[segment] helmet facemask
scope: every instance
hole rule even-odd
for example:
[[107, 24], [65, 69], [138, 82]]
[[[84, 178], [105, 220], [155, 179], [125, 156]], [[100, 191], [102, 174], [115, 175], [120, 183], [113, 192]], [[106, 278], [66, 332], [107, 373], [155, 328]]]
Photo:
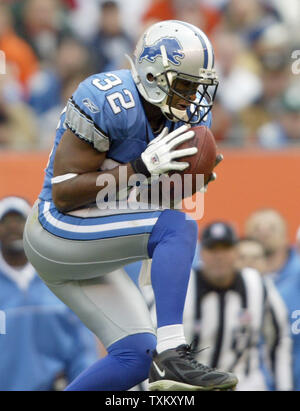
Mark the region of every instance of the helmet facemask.
[[167, 95], [164, 101], [160, 106], [163, 113], [167, 118], [175, 122], [180, 121], [191, 124], [196, 124], [206, 119], [206, 117], [212, 108], [218, 87], [218, 80], [214, 78], [194, 77], [188, 74], [176, 71], [177, 70], [167, 70], [152, 79], [157, 82], [157, 86]]

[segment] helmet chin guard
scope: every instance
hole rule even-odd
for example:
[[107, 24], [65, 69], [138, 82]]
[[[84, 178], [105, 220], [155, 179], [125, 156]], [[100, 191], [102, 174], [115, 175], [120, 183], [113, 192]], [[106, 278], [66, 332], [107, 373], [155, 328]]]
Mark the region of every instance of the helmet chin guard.
[[157, 23], [147, 29], [138, 42], [134, 54], [134, 61], [128, 56], [131, 66], [132, 75], [139, 91], [146, 101], [159, 107], [165, 116], [174, 122], [181, 121], [192, 124], [198, 123], [207, 116], [213, 105], [218, 85], [218, 79], [214, 67], [214, 55], [212, 46], [205, 34], [198, 28], [190, 24], [174, 20], [170, 20]]

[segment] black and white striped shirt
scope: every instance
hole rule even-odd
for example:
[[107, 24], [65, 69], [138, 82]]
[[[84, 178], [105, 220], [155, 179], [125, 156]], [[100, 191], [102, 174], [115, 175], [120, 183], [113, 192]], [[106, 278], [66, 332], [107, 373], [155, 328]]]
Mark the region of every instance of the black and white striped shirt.
[[[262, 355], [271, 372], [277, 390], [292, 390], [292, 344], [286, 307], [270, 279], [263, 280], [258, 272], [252, 269], [245, 269], [236, 273], [234, 283], [227, 289], [217, 289], [213, 287], [204, 279], [201, 270], [192, 273], [187, 294], [184, 317], [185, 332], [189, 341], [196, 339], [198, 349], [207, 348], [199, 352], [197, 358], [201, 363], [228, 371], [233, 371], [238, 377], [240, 382], [238, 388], [242, 390], [262, 390], [266, 389], [265, 379], [260, 367], [260, 359]], [[155, 308], [152, 288], [144, 289], [147, 302], [151, 308], [152, 316], [155, 322]], [[263, 337], [264, 345], [260, 344]]]

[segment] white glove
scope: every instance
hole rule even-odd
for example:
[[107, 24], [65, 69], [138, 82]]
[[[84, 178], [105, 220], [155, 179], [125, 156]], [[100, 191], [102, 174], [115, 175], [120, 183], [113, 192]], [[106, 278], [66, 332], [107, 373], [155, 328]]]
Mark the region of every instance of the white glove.
[[147, 177], [151, 175], [158, 175], [172, 171], [181, 171], [185, 169], [189, 166], [189, 163], [185, 162], [172, 161], [175, 159], [196, 154], [198, 150], [194, 147], [176, 150], [176, 147], [186, 141], [193, 138], [195, 134], [193, 130], [189, 130], [190, 126], [184, 125], [169, 134], [166, 126], [158, 137], [157, 137], [149, 143], [145, 151], [142, 153], [140, 158], [132, 162], [131, 163], [135, 172], [145, 174]]

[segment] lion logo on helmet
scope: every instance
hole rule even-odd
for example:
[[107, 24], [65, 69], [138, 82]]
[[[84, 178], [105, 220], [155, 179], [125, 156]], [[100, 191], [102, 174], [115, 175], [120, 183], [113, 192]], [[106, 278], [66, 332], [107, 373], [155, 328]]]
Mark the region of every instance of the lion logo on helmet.
[[140, 64], [143, 59], [153, 63], [158, 56], [162, 56], [161, 45], [165, 47], [168, 60], [175, 65], [180, 65], [180, 61], [177, 59], [183, 59], [185, 55], [182, 50], [183, 50], [180, 44], [176, 38], [170, 37], [168, 38], [162, 38], [157, 41], [151, 46], [147, 46], [144, 40], [144, 45], [143, 50], [138, 60]]

